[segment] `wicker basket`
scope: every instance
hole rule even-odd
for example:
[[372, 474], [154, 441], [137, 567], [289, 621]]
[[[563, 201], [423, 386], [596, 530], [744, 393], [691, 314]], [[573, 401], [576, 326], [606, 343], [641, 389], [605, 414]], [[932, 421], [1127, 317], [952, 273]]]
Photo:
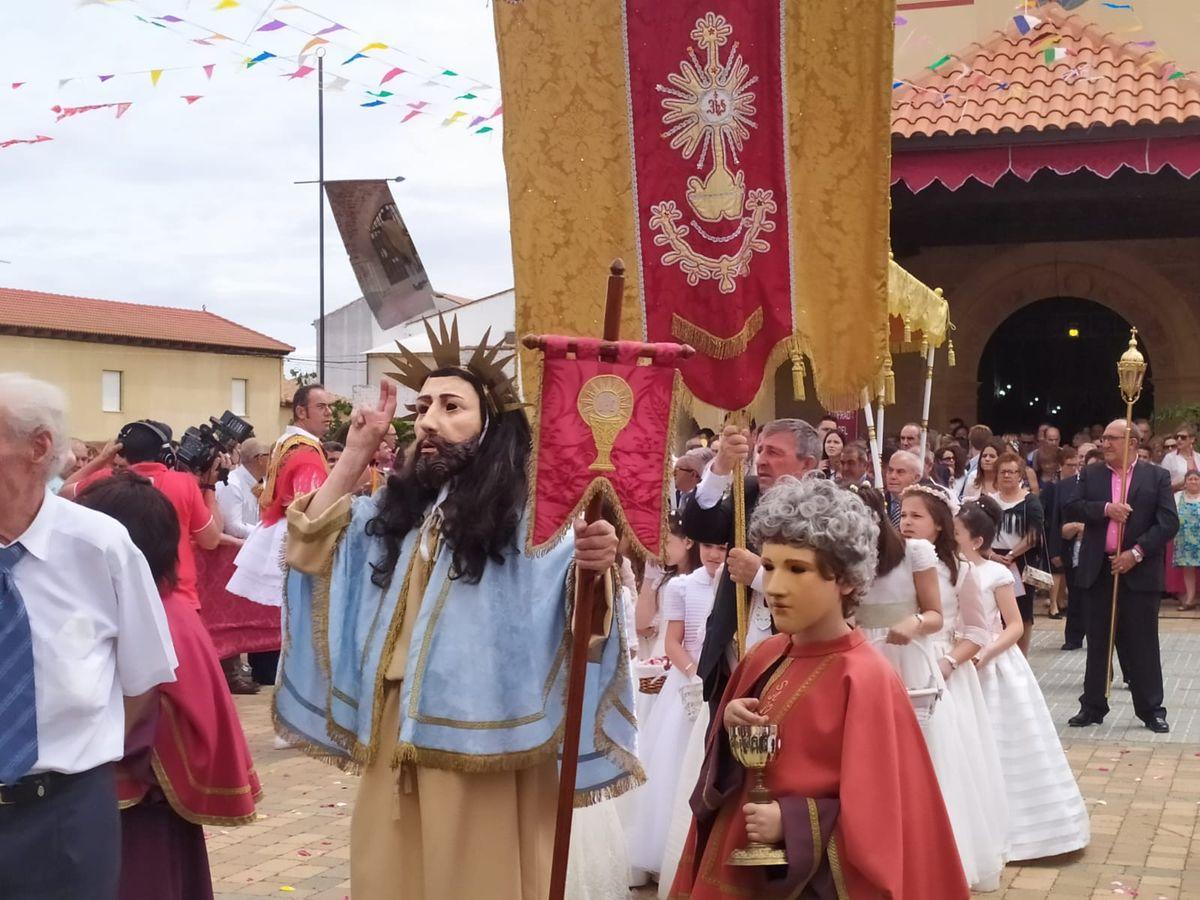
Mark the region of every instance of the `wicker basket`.
[[660, 693], [665, 683], [666, 679], [665, 675], [650, 677], [643, 677], [639, 678], [639, 692], [652, 695]]

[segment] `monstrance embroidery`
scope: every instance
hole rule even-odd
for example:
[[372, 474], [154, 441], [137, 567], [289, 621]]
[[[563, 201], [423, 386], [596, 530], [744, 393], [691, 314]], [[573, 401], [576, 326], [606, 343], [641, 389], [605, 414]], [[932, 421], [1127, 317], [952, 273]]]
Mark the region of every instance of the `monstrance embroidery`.
[[582, 418], [592, 431], [597, 453], [596, 458], [589, 467], [592, 471], [616, 471], [611, 459], [611, 452], [619, 434], [631, 420], [634, 402], [634, 395], [628, 383], [617, 375], [606, 374], [593, 377], [582, 386], [577, 401], [577, 408]]
[[[692, 47], [686, 51], [690, 60], [681, 61], [680, 72], [667, 75], [668, 85], [656, 85], [663, 95], [665, 139], [687, 159], [697, 158], [698, 170], [711, 158], [711, 166], [705, 178], [693, 175], [687, 181], [687, 203], [695, 217], [683, 224], [684, 213], [673, 199], [651, 205], [649, 223], [656, 245], [670, 247], [661, 259], [664, 265], [678, 265], [692, 286], [703, 280], [717, 280], [722, 293], [734, 292], [736, 278], [748, 274], [753, 254], [767, 252], [771, 246], [761, 237], [777, 227], [770, 217], [777, 209], [772, 190], [757, 188], [747, 190], [738, 155], [755, 125], [755, 94], [750, 88], [756, 83], [735, 42], [722, 63], [720, 52], [734, 30], [724, 17], [710, 11], [697, 21], [690, 37], [707, 56], [703, 64]], [[725, 244], [741, 238], [734, 252], [714, 257], [695, 250], [687, 239], [693, 230], [709, 242]], [[733, 230], [722, 233], [712, 225], [735, 222]]]

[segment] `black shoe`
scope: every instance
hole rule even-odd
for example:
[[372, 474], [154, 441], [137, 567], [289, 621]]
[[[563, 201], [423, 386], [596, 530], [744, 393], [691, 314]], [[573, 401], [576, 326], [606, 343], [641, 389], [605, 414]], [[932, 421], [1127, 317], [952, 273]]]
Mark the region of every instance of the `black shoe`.
[[1086, 711], [1082, 711], [1068, 720], [1068, 725], [1072, 727], [1083, 727], [1102, 724], [1103, 717]]
[[1063, 651], [1070, 651], [1077, 650], [1082, 648], [1082, 643], [1072, 642], [1068, 641], [1063, 644], [1060, 649]]
[[1150, 730], [1154, 733], [1161, 734], [1170, 732], [1170, 726], [1164, 717], [1159, 716], [1143, 720], [1146, 728]]
[[1049, 613], [1048, 618], [1052, 620], [1060, 620], [1064, 618], [1063, 614], [1058, 612], [1053, 613]]

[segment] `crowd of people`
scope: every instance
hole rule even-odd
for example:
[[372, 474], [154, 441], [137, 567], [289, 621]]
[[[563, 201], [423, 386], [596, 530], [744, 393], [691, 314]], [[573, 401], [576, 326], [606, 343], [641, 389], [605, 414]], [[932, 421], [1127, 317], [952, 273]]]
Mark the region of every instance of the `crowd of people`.
[[[576, 900], [602, 900], [654, 879], [662, 897], [754, 892], [768, 880], [779, 896], [829, 882], [896, 897], [956, 897], [997, 888], [1004, 864], [1076, 851], [1090, 841], [1089, 817], [1026, 655], [1041, 596], [1052, 619], [1066, 616], [1064, 651], [1088, 647], [1077, 728], [1107, 716], [1113, 579], [1119, 578], [1115, 651], [1137, 715], [1151, 732], [1168, 732], [1158, 641], [1157, 610], [1169, 590], [1193, 608], [1200, 554], [1200, 462], [1191, 425], [1156, 439], [1145, 421], [1131, 423], [1132, 466], [1122, 473], [1125, 421], [1081, 432], [1066, 446], [1056, 426], [1004, 436], [953, 419], [942, 436], [909, 422], [874, 449], [825, 416], [815, 428], [796, 418], [696, 434], [681, 448], [667, 492], [670, 531], [661, 559], [637, 559], [615, 522], [579, 523], [544, 555], [523, 553], [530, 429], [510, 384], [471, 364], [430, 371], [414, 364], [403, 375], [417, 392], [415, 445], [397, 447], [394, 388], [331, 436], [332, 397], [318, 384], [296, 391], [292, 424], [273, 444], [249, 437], [200, 471], [177, 469], [172, 429], [158, 421], [131, 422], [99, 450], [69, 439], [64, 397], [54, 387], [19, 374], [0, 374], [0, 668], [0, 897], [205, 898], [212, 896], [202, 825], [252, 822], [261, 790], [231, 696], [273, 686], [277, 747], [293, 746], [362, 775], [350, 837], [355, 897], [543, 897], [553, 830], [571, 572], [621, 572], [592, 638], [577, 805], [568, 890]], [[749, 801], [732, 742], [742, 729], [772, 728], [781, 745], [765, 781], [775, 799]], [[727, 861], [747, 840], [787, 848], [786, 866], [739, 867]], [[732, 481], [742, 466], [749, 541], [736, 534]]]

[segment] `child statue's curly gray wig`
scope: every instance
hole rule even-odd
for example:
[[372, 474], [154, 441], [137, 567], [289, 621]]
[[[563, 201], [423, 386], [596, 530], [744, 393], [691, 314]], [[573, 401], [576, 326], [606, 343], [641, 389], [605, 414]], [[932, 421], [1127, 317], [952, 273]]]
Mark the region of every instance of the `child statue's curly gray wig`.
[[854, 588], [849, 599], [856, 604], [876, 576], [879, 526], [863, 502], [851, 492], [840, 488], [827, 480], [812, 478], [800, 480], [785, 475], [758, 501], [749, 528], [750, 543], [760, 548], [767, 543], [781, 543], [813, 549], [827, 562], [839, 581]]

